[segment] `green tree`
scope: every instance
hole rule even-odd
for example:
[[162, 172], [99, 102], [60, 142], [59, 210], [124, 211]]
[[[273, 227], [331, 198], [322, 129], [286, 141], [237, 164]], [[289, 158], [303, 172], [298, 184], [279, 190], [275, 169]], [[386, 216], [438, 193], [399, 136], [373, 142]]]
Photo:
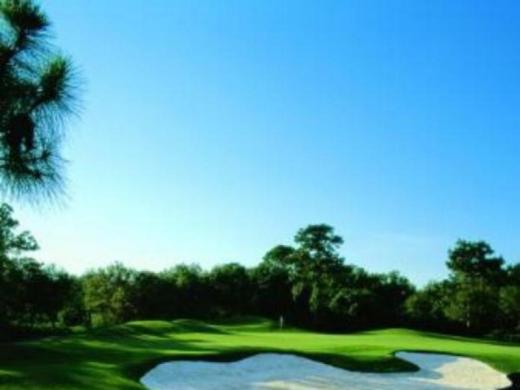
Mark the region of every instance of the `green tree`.
[[69, 301], [73, 299], [74, 280], [69, 274], [53, 265], [41, 267], [45, 276], [43, 280], [43, 285], [39, 292], [42, 296], [39, 303], [39, 307], [42, 314], [46, 320], [50, 321], [53, 327], [57, 324], [61, 312], [68, 304], [70, 307]]
[[13, 217], [13, 209], [5, 203], [0, 205], [0, 323], [20, 319], [25, 310], [24, 297], [25, 291], [24, 278], [24, 274], [21, 268], [21, 263], [18, 259], [27, 253], [37, 250], [38, 246], [36, 241], [28, 231], [18, 232], [17, 229], [19, 225], [18, 221]]
[[287, 317], [291, 315], [292, 300], [291, 283], [288, 270], [284, 267], [275, 262], [266, 259], [250, 271], [250, 279], [252, 284], [251, 301], [255, 313], [277, 319], [281, 316]]
[[312, 255], [314, 259], [324, 259], [328, 261], [338, 259], [337, 250], [343, 243], [343, 238], [335, 234], [334, 230], [331, 226], [324, 224], [316, 224], [314, 225], [310, 225], [298, 231], [294, 239], [295, 243], [299, 246], [299, 250], [305, 251]]
[[295, 252], [290, 258], [294, 267], [293, 276], [294, 280], [293, 291], [296, 299], [303, 297], [308, 297], [309, 309], [315, 314], [325, 309], [340, 281], [343, 269], [343, 258], [339, 255], [338, 250], [343, 242], [342, 238], [335, 234], [334, 230], [331, 226], [324, 224], [310, 225], [298, 231], [294, 240], [297, 245]]
[[503, 326], [508, 329], [518, 332], [520, 331], [520, 285], [511, 285], [503, 287], [500, 291], [500, 297], [499, 304], [500, 310], [502, 314], [503, 320]]
[[447, 265], [451, 272], [451, 279], [454, 284], [454, 292], [445, 310], [447, 317], [462, 324], [468, 329], [479, 332], [484, 332], [496, 325], [496, 316], [489, 313], [495, 313], [498, 309], [497, 305], [499, 288], [507, 278], [507, 274], [503, 267], [505, 261], [500, 257], [495, 255], [494, 251], [489, 244], [483, 241], [474, 241], [459, 240], [449, 252]]
[[63, 160], [60, 155], [60, 143], [63, 133], [62, 129], [65, 119], [75, 111], [76, 103], [77, 82], [71, 61], [54, 50], [49, 41], [49, 20], [39, 7], [32, 0], [0, 0], [0, 170], [1, 190], [12, 194], [29, 196], [38, 195], [54, 196], [61, 190]]
[[210, 287], [216, 307], [221, 314], [245, 314], [251, 299], [251, 284], [248, 272], [245, 267], [237, 263], [228, 263], [219, 266], [215, 266], [208, 275], [208, 279]]
[[265, 254], [263, 258], [262, 263], [269, 267], [274, 268], [280, 268], [288, 270], [293, 268], [294, 264], [292, 256], [294, 255], [295, 251], [293, 247], [285, 245], [277, 245], [270, 250]]
[[0, 257], [5, 258], [12, 258], [20, 255], [26, 252], [34, 251], [38, 249], [38, 244], [32, 235], [26, 231], [19, 233], [16, 231], [20, 223], [13, 217], [13, 211], [12, 207], [5, 203], [0, 205]]
[[147, 271], [137, 273], [135, 280], [132, 300], [136, 313], [137, 318], [142, 319], [148, 319], [171, 318], [174, 314], [171, 305], [171, 296], [177, 296], [177, 289], [175, 284], [167, 280], [155, 273]]
[[329, 315], [330, 310], [329, 303], [340, 286], [342, 273], [344, 269], [343, 260], [337, 251], [343, 242], [342, 238], [336, 234], [331, 226], [324, 224], [316, 224], [300, 229], [295, 236], [294, 240], [296, 244], [294, 248], [286, 245], [278, 245], [266, 253], [263, 262], [272, 267], [278, 267], [287, 271], [290, 279], [294, 304], [293, 309], [295, 315], [301, 320], [306, 319], [316, 325]]
[[80, 278], [69, 275], [66, 275], [70, 284], [66, 295], [64, 305], [58, 314], [60, 323], [65, 326], [85, 325], [89, 325], [87, 321], [88, 319], [86, 310], [84, 305], [82, 284]]
[[387, 326], [398, 325], [402, 320], [405, 314], [405, 301], [415, 292], [415, 288], [408, 279], [395, 271], [389, 273], [372, 275], [373, 282], [370, 288], [371, 292], [375, 295], [376, 307], [372, 317], [374, 323], [380, 324], [380, 326]]
[[452, 271], [452, 275], [459, 280], [465, 279], [471, 281], [478, 279], [495, 284], [502, 282], [505, 276], [505, 272], [503, 268], [504, 262], [503, 258], [494, 255], [494, 251], [489, 244], [483, 241], [476, 241], [458, 240], [453, 248], [449, 252], [449, 257], [447, 263], [448, 268]]
[[350, 265], [344, 267], [341, 273], [341, 281], [337, 283], [337, 287], [332, 292], [331, 298], [327, 304], [329, 311], [329, 315], [327, 320], [330, 324], [334, 324], [333, 328], [342, 329], [357, 329], [372, 324], [373, 314], [377, 309], [376, 296], [373, 289], [375, 280], [363, 269]]
[[105, 268], [87, 273], [83, 278], [84, 304], [90, 318], [90, 322], [94, 325], [105, 325], [119, 323], [131, 319], [135, 313], [135, 309], [132, 304], [133, 290], [136, 275], [135, 271], [131, 270], [120, 263], [116, 263]]
[[469, 330], [473, 332], [482, 333], [491, 330], [497, 323], [498, 304], [499, 290], [493, 286], [482, 282], [472, 284], [468, 282], [456, 283], [453, 293], [448, 301], [444, 311], [447, 317], [452, 320], [461, 323]]
[[448, 319], [445, 313], [445, 309], [449, 303], [453, 293], [453, 283], [446, 281], [442, 282], [433, 282], [429, 283], [423, 288], [417, 291], [406, 300], [405, 305], [405, 312], [412, 322], [422, 327], [442, 329], [447, 326]]
[[179, 264], [174, 267], [165, 271], [160, 274], [161, 278], [166, 282], [169, 287], [168, 293], [165, 293], [167, 297], [167, 312], [170, 317], [195, 317], [199, 318], [207, 316], [213, 298], [210, 294], [206, 274], [199, 265], [193, 264]]
[[508, 266], [506, 270], [507, 276], [507, 280], [506, 285], [511, 285], [520, 286], [520, 263], [519, 263], [512, 265]]

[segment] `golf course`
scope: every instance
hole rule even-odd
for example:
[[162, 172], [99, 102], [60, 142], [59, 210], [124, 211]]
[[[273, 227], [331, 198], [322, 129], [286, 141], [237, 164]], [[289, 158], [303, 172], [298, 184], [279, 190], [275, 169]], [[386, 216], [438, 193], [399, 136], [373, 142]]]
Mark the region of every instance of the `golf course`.
[[350, 1], [74, 0], [0, 0], [0, 390], [520, 390], [520, 110], [520, 1]]
[[254, 354], [266, 352], [290, 353], [354, 371], [385, 372], [414, 371], [416, 367], [393, 356], [396, 351], [420, 351], [453, 354], [474, 358], [486, 363], [500, 371], [508, 374], [520, 371], [520, 346], [510, 344], [403, 329], [385, 329], [346, 334], [325, 334], [290, 328], [281, 330], [271, 321], [259, 318], [248, 318], [231, 322], [215, 324], [192, 320], [160, 321], [141, 321], [64, 336], [2, 345], [0, 349], [0, 389], [144, 389], [138, 380], [150, 369], [159, 363], [174, 360], [234, 361]]

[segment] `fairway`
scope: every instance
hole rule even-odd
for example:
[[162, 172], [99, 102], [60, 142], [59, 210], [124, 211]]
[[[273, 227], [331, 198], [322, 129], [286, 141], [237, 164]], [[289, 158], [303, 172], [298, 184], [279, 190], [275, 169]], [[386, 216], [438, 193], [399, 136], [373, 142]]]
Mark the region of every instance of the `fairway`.
[[478, 359], [506, 373], [520, 372], [520, 346], [502, 343], [402, 329], [375, 330], [350, 334], [324, 334], [295, 329], [278, 330], [270, 321], [262, 319], [250, 319], [238, 322], [225, 324], [211, 324], [193, 320], [161, 321], [139, 321], [64, 337], [57, 337], [41, 340], [2, 345], [0, 352], [0, 389], [36, 388], [41, 389], [143, 389], [138, 380], [143, 374], [159, 362], [175, 359], [201, 359], [219, 361], [235, 360], [258, 352], [288, 352], [305, 356], [340, 367], [361, 371], [372, 371], [385, 372], [415, 370], [415, 366], [394, 357], [393, 353], [399, 350], [441, 352], [466, 356]]

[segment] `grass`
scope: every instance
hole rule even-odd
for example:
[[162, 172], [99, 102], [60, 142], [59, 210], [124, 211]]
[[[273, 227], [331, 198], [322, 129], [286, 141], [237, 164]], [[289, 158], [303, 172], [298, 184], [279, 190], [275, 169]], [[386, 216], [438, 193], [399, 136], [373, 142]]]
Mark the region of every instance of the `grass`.
[[235, 360], [255, 353], [268, 351], [294, 353], [346, 368], [363, 371], [395, 371], [414, 370], [415, 366], [394, 357], [393, 352], [401, 350], [439, 352], [468, 356], [479, 359], [506, 373], [520, 372], [520, 346], [484, 340], [465, 338], [404, 329], [389, 329], [341, 335], [324, 334], [295, 329], [277, 330], [270, 321], [259, 319], [249, 319], [239, 322], [212, 324], [192, 320], [162, 321], [140, 321], [73, 335], [0, 345], [0, 389], [143, 389], [138, 380], [148, 370], [159, 362], [175, 359], [200, 359], [220, 361]]

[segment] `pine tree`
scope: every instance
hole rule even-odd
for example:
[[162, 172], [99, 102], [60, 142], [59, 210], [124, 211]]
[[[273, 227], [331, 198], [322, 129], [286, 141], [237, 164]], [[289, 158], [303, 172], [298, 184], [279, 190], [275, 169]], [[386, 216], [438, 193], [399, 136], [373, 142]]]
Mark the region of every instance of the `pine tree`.
[[76, 95], [77, 89], [75, 73], [70, 60], [61, 54], [51, 45], [49, 37], [49, 21], [38, 5], [30, 0], [0, 0], [0, 190], [5, 194], [36, 200], [43, 198], [53, 198], [63, 191], [63, 159], [60, 153], [64, 121], [76, 111], [77, 103]]

